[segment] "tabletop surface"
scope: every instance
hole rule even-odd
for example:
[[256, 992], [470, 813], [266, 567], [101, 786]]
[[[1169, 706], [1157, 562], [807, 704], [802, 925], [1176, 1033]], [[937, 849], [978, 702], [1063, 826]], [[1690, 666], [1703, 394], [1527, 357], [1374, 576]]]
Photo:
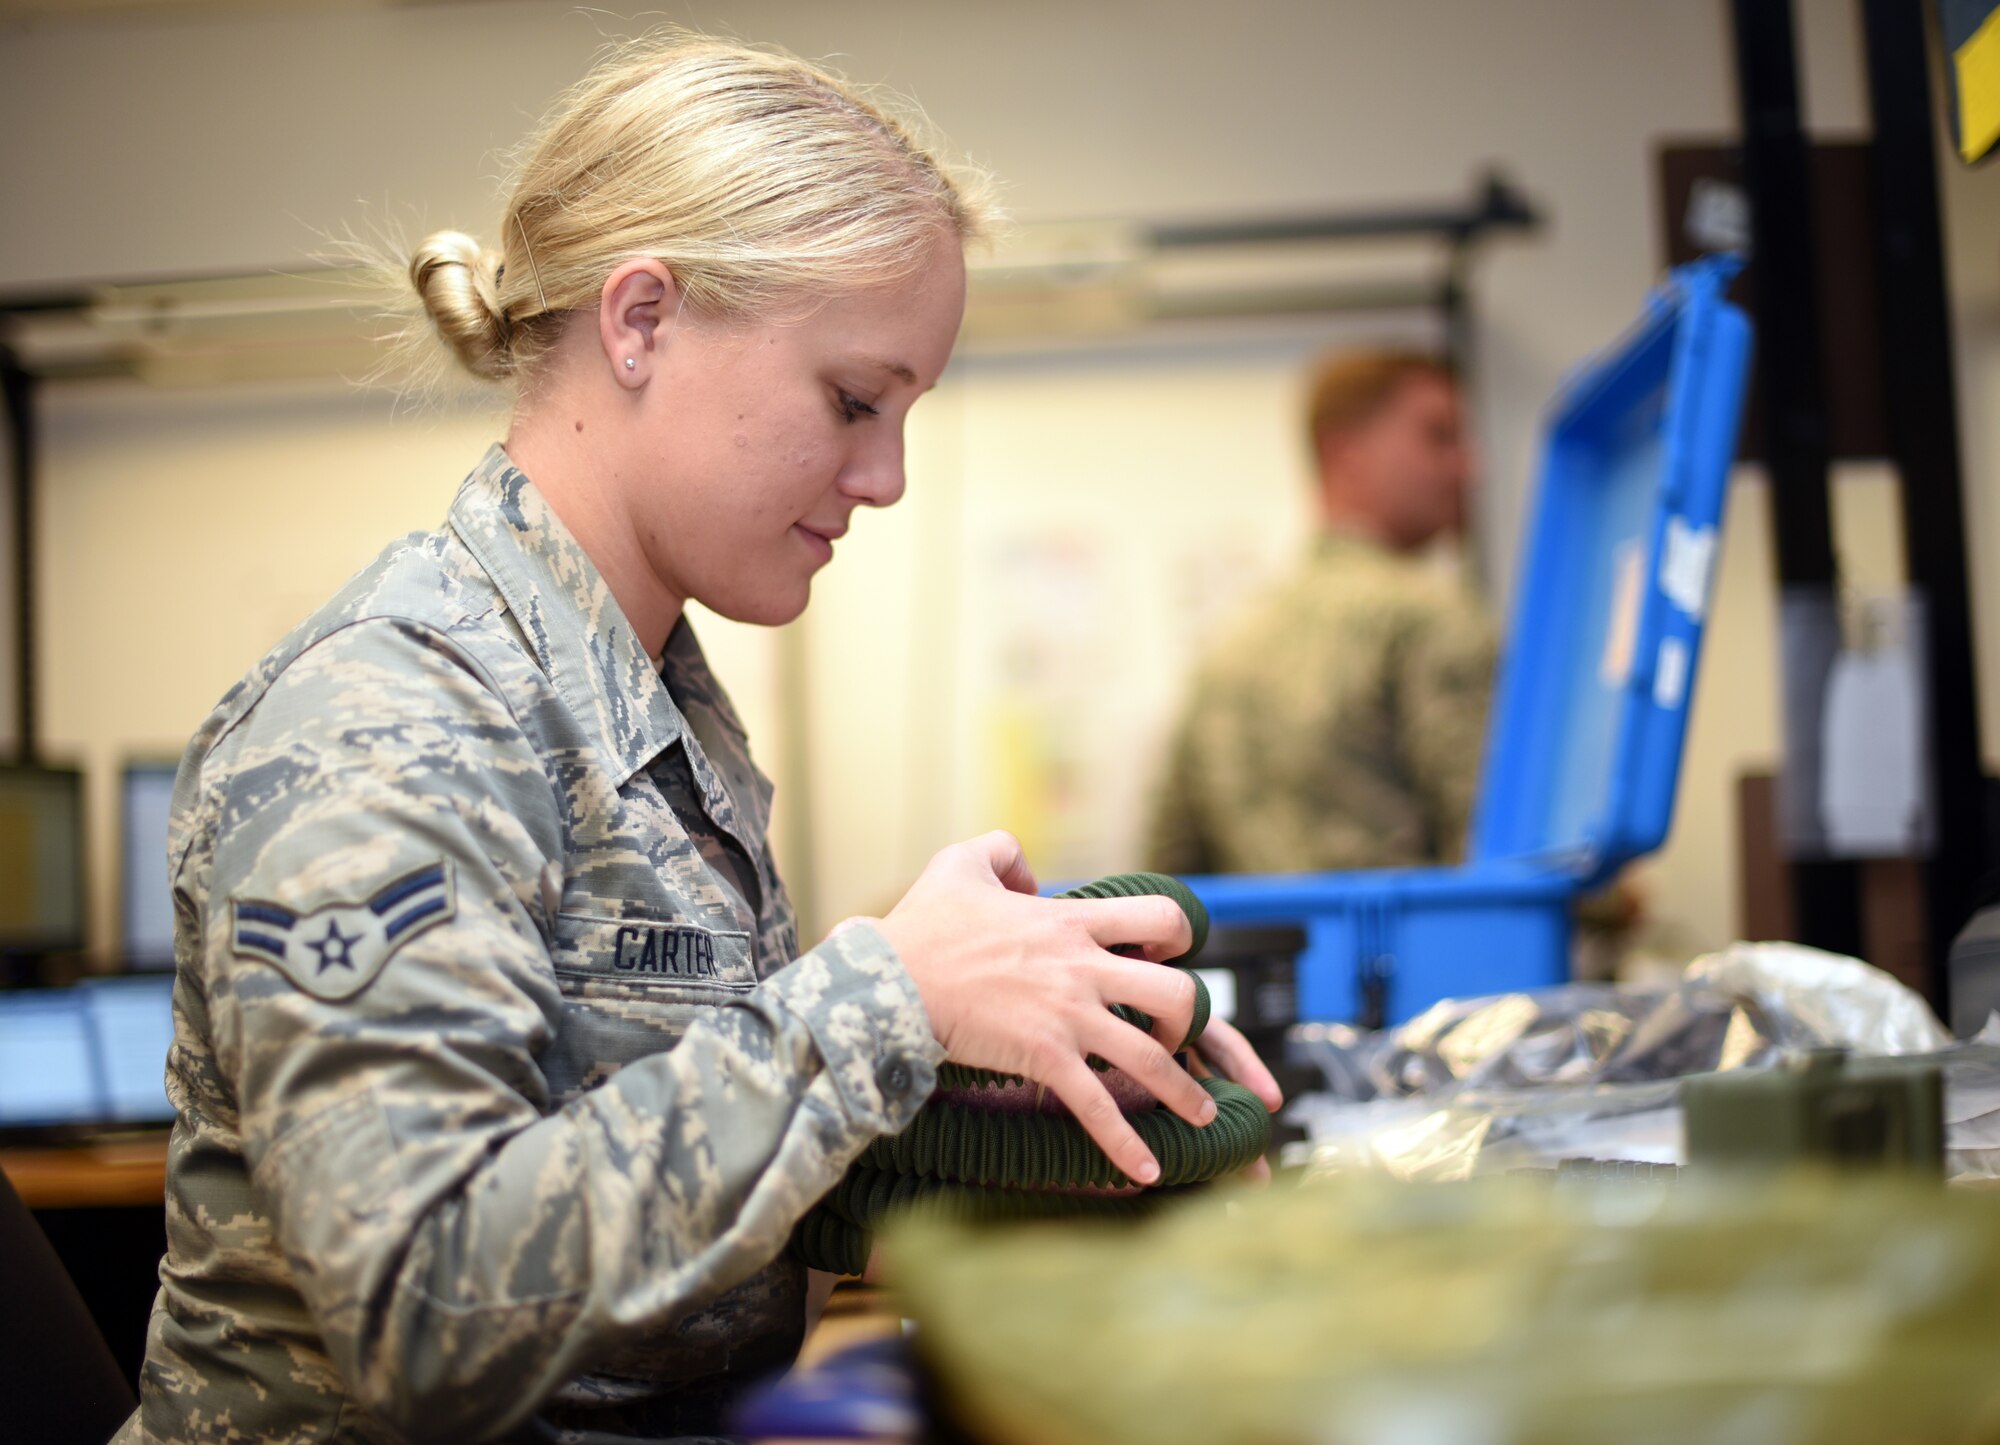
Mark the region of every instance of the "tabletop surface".
[[167, 1150], [166, 1134], [58, 1147], [0, 1149], [0, 1168], [29, 1209], [163, 1205]]

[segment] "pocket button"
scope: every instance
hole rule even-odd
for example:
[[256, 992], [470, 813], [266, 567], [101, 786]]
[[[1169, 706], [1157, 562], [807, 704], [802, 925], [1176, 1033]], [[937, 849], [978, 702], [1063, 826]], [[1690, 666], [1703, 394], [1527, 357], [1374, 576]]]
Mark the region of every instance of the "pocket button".
[[899, 1100], [910, 1092], [914, 1081], [909, 1065], [899, 1057], [891, 1057], [883, 1062], [878, 1068], [876, 1075], [877, 1082], [885, 1098], [889, 1100]]

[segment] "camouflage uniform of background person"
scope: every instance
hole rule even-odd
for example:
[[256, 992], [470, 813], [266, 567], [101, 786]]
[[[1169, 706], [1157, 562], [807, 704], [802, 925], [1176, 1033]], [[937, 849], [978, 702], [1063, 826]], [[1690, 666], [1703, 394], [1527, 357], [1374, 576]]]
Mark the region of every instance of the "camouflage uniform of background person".
[[1171, 741], [1148, 829], [1147, 866], [1174, 872], [1280, 872], [1448, 863], [1461, 859], [1478, 782], [1495, 656], [1495, 629], [1471, 592], [1419, 554], [1438, 538], [1461, 531], [1471, 471], [1457, 384], [1442, 363], [1417, 353], [1375, 352], [1333, 358], [1314, 376], [1307, 422], [1316, 465], [1319, 529], [1301, 566], [1226, 628], [1197, 667]]
[[[766, 838], [771, 793], [682, 613], [690, 599], [744, 622], [791, 621], [858, 506], [890, 506], [903, 492], [902, 422], [945, 366], [964, 308], [963, 244], [979, 232], [978, 209], [898, 124], [812, 66], [738, 47], [678, 38], [620, 52], [565, 101], [515, 185], [497, 254], [454, 232], [424, 241], [407, 272], [436, 331], [475, 376], [518, 383], [508, 436], [467, 477], [441, 529], [396, 542], [226, 694], [187, 748], [177, 780], [169, 848], [177, 917], [166, 1253], [129, 1442], [712, 1439], [745, 1382], [789, 1364], [806, 1328], [808, 1280], [785, 1249], [794, 1225], [872, 1140], [909, 1124], [946, 1058], [1034, 1077], [1071, 1107], [1124, 1172], [1147, 1183], [1159, 1172], [1085, 1059], [1110, 1058], [1195, 1125], [1215, 1109], [1159, 1039], [1120, 1022], [1104, 1005], [1130, 1002], [1177, 1042], [1193, 1014], [1192, 982], [1107, 946], [1134, 942], [1153, 960], [1186, 950], [1189, 926], [1170, 900], [1046, 901], [1005, 834], [943, 850], [887, 917], [852, 921], [803, 954]], [[1226, 1030], [1217, 1065], [1278, 1102], [1268, 1074]]]

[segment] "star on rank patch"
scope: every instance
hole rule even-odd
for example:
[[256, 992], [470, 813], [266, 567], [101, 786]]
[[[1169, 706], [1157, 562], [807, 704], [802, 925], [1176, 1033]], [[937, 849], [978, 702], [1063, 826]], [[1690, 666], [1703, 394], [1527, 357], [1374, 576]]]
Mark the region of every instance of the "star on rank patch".
[[304, 914], [269, 901], [232, 899], [232, 939], [236, 957], [273, 964], [307, 994], [331, 1002], [353, 997], [374, 980], [400, 946], [455, 915], [455, 898], [450, 864], [442, 861], [402, 874], [360, 901], [335, 901]]

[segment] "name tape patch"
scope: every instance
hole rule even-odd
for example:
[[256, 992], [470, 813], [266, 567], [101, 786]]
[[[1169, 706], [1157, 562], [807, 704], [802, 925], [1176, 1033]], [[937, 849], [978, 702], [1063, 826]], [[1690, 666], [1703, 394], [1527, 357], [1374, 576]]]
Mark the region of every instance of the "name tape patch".
[[676, 978], [719, 980], [714, 936], [703, 929], [624, 924], [615, 929], [609, 959], [612, 973], [634, 975], [645, 974]]
[[399, 876], [360, 901], [329, 903], [304, 914], [269, 901], [232, 899], [232, 935], [234, 956], [272, 964], [303, 991], [329, 1002], [350, 998], [369, 985], [401, 946], [455, 915], [455, 895], [450, 865], [442, 860]]

